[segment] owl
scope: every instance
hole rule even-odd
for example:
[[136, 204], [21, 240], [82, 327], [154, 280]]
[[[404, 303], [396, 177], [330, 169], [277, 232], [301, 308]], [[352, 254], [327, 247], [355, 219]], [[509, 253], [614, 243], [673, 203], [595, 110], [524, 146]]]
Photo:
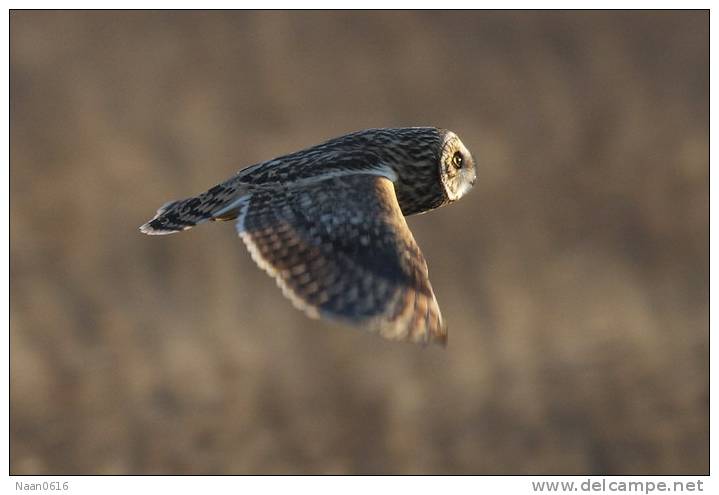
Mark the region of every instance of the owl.
[[447, 330], [428, 276], [427, 264], [404, 217], [426, 212], [458, 200], [472, 188], [477, 177], [474, 158], [455, 133], [432, 127], [401, 128], [369, 129], [345, 135], [297, 152], [253, 165], [238, 172], [235, 176], [197, 196], [167, 203], [139, 230], [148, 235], [164, 235], [186, 230], [202, 222], [234, 220], [238, 232], [254, 261], [271, 276], [294, 305], [312, 318], [325, 318], [370, 330], [390, 340], [447, 345]]

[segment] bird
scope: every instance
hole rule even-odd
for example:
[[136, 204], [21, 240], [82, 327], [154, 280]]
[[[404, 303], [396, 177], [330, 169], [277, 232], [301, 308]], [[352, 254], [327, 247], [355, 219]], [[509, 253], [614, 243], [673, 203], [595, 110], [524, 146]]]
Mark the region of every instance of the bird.
[[470, 152], [453, 131], [434, 127], [407, 127], [367, 129], [344, 135], [305, 149], [244, 168], [231, 178], [194, 197], [169, 202], [160, 207], [153, 218], [139, 228], [143, 234], [164, 235], [186, 230], [206, 221], [234, 221], [238, 233], [256, 264], [274, 278], [285, 296], [310, 318], [321, 318], [368, 330], [390, 340], [447, 346], [448, 331], [429, 280], [427, 263], [404, 218], [459, 201], [475, 184], [477, 167]]

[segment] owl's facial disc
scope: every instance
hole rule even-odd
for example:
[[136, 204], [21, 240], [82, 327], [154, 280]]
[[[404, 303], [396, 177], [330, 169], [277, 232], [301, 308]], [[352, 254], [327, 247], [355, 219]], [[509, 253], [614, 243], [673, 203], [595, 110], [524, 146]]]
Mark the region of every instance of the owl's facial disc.
[[446, 131], [440, 159], [440, 176], [447, 196], [450, 201], [456, 201], [466, 194], [472, 187], [476, 179], [476, 169], [474, 160], [470, 153], [461, 141], [457, 135], [450, 131]]

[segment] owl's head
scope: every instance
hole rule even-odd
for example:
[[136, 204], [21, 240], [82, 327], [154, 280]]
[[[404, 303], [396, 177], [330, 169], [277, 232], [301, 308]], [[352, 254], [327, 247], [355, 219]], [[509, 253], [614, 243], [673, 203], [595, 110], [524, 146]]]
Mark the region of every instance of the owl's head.
[[458, 200], [470, 190], [474, 184], [476, 179], [476, 168], [474, 159], [468, 150], [457, 135], [451, 131], [445, 130], [440, 132], [443, 138], [439, 164], [441, 181], [448, 199], [452, 201]]

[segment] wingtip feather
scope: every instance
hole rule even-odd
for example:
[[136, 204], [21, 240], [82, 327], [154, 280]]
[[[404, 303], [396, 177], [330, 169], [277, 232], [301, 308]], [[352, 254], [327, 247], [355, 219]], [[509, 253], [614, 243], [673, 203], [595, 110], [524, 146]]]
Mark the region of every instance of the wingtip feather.
[[178, 232], [182, 230], [188, 230], [186, 228], [179, 230], [170, 230], [158, 228], [152, 226], [154, 219], [144, 224], [139, 227], [139, 231], [143, 233], [143, 234], [155, 236], [156, 235], [167, 235], [172, 234]]

